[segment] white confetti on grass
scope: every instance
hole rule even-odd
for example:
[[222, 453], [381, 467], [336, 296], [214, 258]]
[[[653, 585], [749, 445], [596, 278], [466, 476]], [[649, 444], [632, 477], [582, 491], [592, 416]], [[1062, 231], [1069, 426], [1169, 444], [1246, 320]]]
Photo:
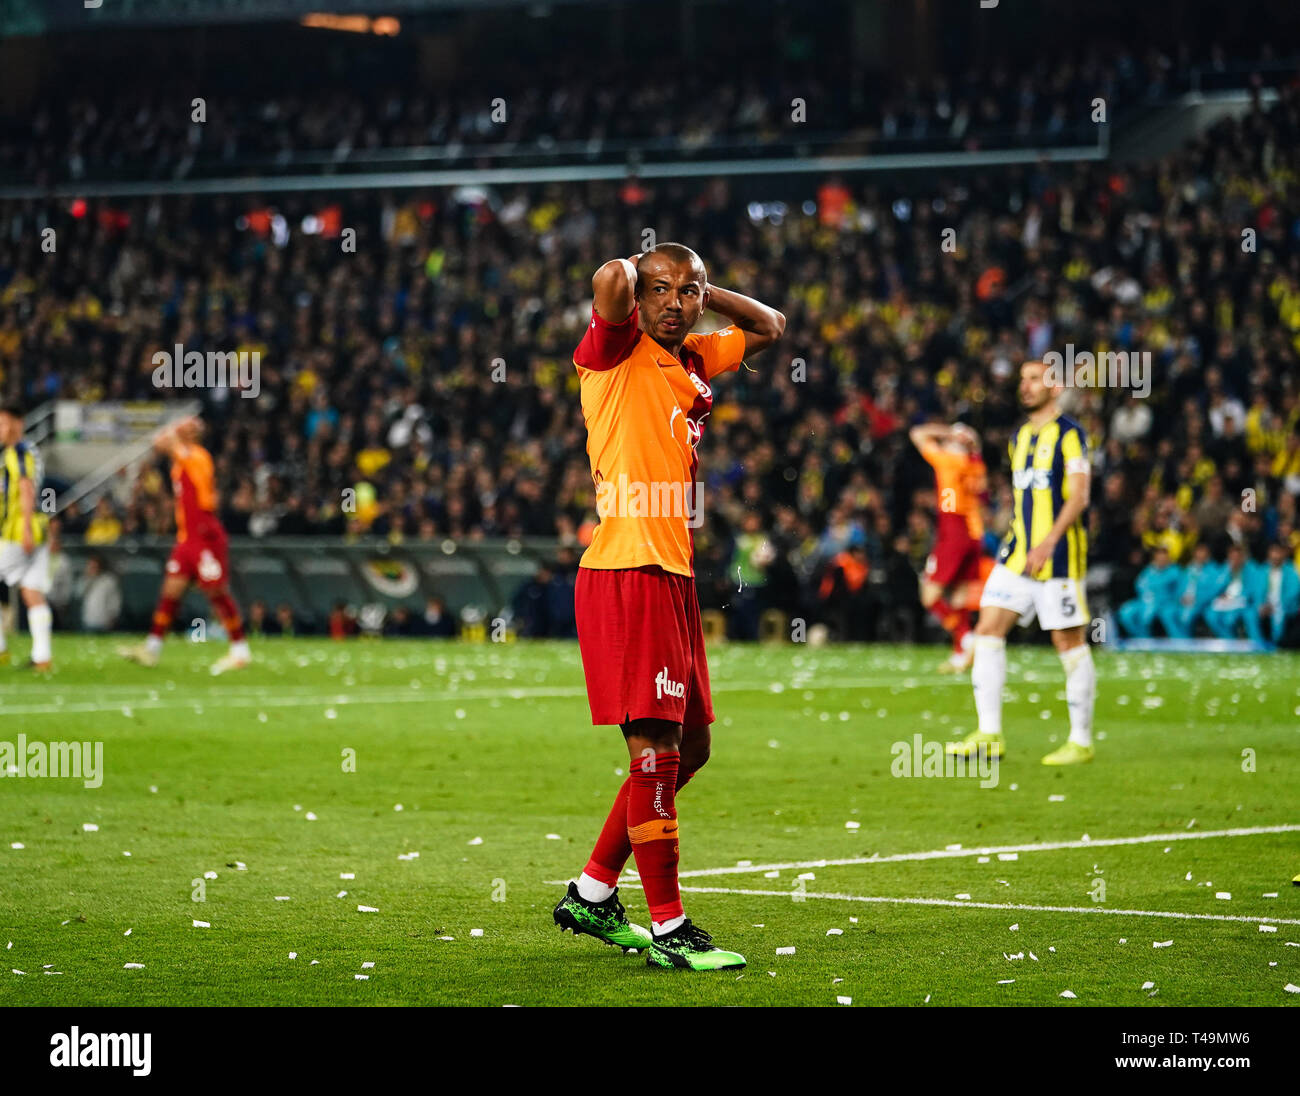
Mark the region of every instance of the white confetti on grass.
[[292, 897], [288, 896], [275, 896], [275, 901], [290, 901]]
[[1058, 995], [1063, 998], [1073, 999], [1077, 999], [1075, 994], [1071, 991], [1067, 989]]
[[1291, 983], [1287, 983], [1284, 987], [1284, 991], [1288, 993], [1300, 993], [1300, 986], [1297, 986]]
[[124, 969], [145, 969], [145, 965], [141, 963], [124, 963]]
[[834, 936], [843, 935], [843, 929], [834, 928], [827, 930], [826, 935], [829, 936]]
[[1215, 894], [1216, 899], [1223, 900], [1231, 900], [1231, 892], [1220, 891]]
[[1148, 990], [1154, 988], [1155, 984], [1153, 981], [1147, 981], [1142, 984], [1141, 989], [1144, 990]]
[[192, 921], [192, 927], [199, 928], [210, 928], [211, 926], [210, 922], [194, 919]]
[[1020, 927], [1018, 923], [1010, 925], [1008, 931], [1013, 931], [1011, 932], [1019, 931]]
[[203, 875], [204, 879], [218, 879], [218, 874], [214, 871], [205, 871]]
[[468, 841], [467, 844], [472, 846], [479, 845], [483, 845], [483, 840], [481, 836], [476, 836], [476, 837]]
[[294, 951], [290, 951], [288, 954], [288, 958], [291, 960], [296, 960], [298, 953]]
[[15, 850], [23, 850], [26, 846], [21, 842], [13, 842], [10, 847]]
[[378, 908], [365, 905], [357, 905], [357, 911], [365, 913], [379, 912]]
[[1048, 797], [1048, 802], [1064, 802], [1066, 798], [1063, 794], [1053, 794]]
[[470, 936], [476, 938], [480, 938], [484, 936], [484, 930], [480, 928], [474, 928], [470, 930]]
[[563, 840], [559, 834], [549, 833], [545, 835], [545, 840]]
[[1258, 926], [1260, 932], [1277, 933], [1277, 927], [1272, 925], [1262, 924]]
[[999, 853], [997, 858], [1001, 861], [1017, 861], [1019, 857], [1019, 853]]
[[1006, 979], [1004, 980], [998, 980], [997, 984], [1002, 985], [1013, 984], [1015, 981], [1015, 979]]
[[1162, 948], [1172, 946], [1173, 941], [1169, 939], [1168, 941], [1158, 942], [1153, 942], [1153, 948]]
[[133, 930], [130, 928], [126, 929], [123, 934], [125, 938], [126, 937], [131, 935]]
[[355, 980], [369, 980], [370, 975], [362, 974], [355, 974], [354, 977]]
[[845, 829], [853, 831], [860, 829], [860, 822], [850, 820], [845, 822]]
[[364, 961], [362, 964], [362, 969], [369, 969], [374, 967], [375, 965], [374, 961]]
[[355, 879], [355, 872], [339, 872], [339, 878], [343, 880], [351, 880]]
[[99, 830], [99, 826], [94, 823], [86, 822], [88, 823], [83, 823], [83, 832], [96, 832]]
[[343, 898], [347, 896], [348, 892], [346, 890], [342, 890], [336, 894], [336, 898]]
[[775, 951], [778, 956], [783, 955], [791, 955], [796, 953], [796, 948], [793, 946], [779, 947]]
[[305, 816], [306, 820], [311, 821], [317, 820], [317, 816], [314, 812], [308, 811]]
[[852, 996], [847, 996], [837, 995], [836, 1002], [841, 1005], [852, 1005]]

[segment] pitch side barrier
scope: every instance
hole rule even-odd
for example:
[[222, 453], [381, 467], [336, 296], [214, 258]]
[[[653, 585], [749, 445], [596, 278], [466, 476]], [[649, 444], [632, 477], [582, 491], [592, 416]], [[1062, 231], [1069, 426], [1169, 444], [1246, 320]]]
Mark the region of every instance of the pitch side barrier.
[[[246, 616], [255, 601], [263, 603], [269, 616], [286, 603], [292, 610], [300, 632], [327, 634], [330, 614], [341, 603], [355, 615], [363, 630], [380, 630], [393, 611], [402, 608], [421, 617], [430, 598], [440, 599], [463, 630], [490, 629], [494, 620], [511, 621], [511, 607], [522, 588], [535, 577], [541, 565], [555, 562], [557, 542], [546, 538], [391, 543], [376, 539], [345, 543], [334, 537], [274, 538], [232, 537], [230, 543], [231, 588]], [[53, 563], [55, 586], [52, 595], [62, 628], [80, 628], [80, 593], [90, 557], [96, 556], [121, 585], [122, 605], [118, 630], [148, 628], [172, 542], [158, 537], [123, 539], [108, 545], [88, 545], [81, 539], [66, 537]], [[178, 626], [211, 615], [207, 601], [192, 589], [177, 615]]]

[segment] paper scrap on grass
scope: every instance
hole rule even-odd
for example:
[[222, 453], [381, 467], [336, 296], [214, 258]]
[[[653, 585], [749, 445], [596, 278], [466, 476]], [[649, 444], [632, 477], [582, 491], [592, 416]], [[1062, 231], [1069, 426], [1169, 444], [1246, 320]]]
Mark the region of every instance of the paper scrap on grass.
[[1259, 924], [1259, 932], [1268, 932], [1277, 933], [1277, 927], [1272, 925], [1264, 924]]
[[354, 976], [355, 980], [368, 980], [370, 975], [363, 974], [355, 974]]
[[796, 953], [796, 949], [793, 945], [788, 947], [779, 947], [775, 950], [777, 955], [790, 955]]
[[348, 893], [346, 890], [342, 890], [336, 894], [336, 898], [342, 898], [347, 897]]
[[1231, 893], [1224, 891], [1220, 891], [1215, 894], [1216, 899], [1225, 900], [1231, 900]]
[[955, 898], [959, 900], [970, 900], [972, 896], [968, 893], [960, 893], [955, 895]]
[[841, 996], [837, 995], [837, 1003], [841, 1005], [852, 1005], [852, 997], [848, 996]]
[[986, 856], [981, 856], [977, 858], [977, 864], [984, 864], [990, 862], [990, 857]]
[[275, 896], [275, 901], [287, 901], [291, 900], [291, 896]]
[[764, 872], [764, 878], [778, 878], [780, 874], [779, 870]]
[[369, 969], [374, 967], [375, 963], [372, 961], [364, 961], [362, 964], [362, 969]]
[[345, 880], [351, 880], [355, 879], [355, 872], [340, 872], [339, 878]]
[[1014, 861], [1018, 860], [1018, 853], [999, 853], [997, 858], [1001, 861]]
[[452, 936], [446, 935], [438, 937], [439, 941], [453, 942], [455, 938]]
[[1008, 979], [1004, 980], [1000, 980], [996, 983], [1000, 985], [1009, 984], [1013, 984], [1015, 980], [1013, 979]]
[[483, 839], [479, 836], [474, 838], [467, 842], [468, 845], [479, 845], [483, 844]]
[[1300, 987], [1290, 983], [1287, 983], [1284, 987], [1285, 992], [1292, 993], [1300, 993]]
[[1070, 990], [1065, 990], [1058, 995], [1063, 998], [1076, 999], [1076, 995]]
[[1169, 941], [1159, 942], [1153, 942], [1153, 948], [1161, 948], [1171, 946], [1174, 941], [1170, 940]]
[[1061, 794], [1053, 794], [1048, 797], [1049, 802], [1064, 802], [1066, 797]]
[[209, 922], [195, 919], [192, 922], [192, 927], [199, 928], [210, 928], [211, 926]]
[[314, 812], [308, 811], [305, 816], [307, 820], [312, 821], [317, 820], [317, 816]]
[[401, 861], [411, 861], [419, 858], [419, 851], [414, 851], [403, 854], [398, 854], [397, 858]]
[[140, 963], [124, 963], [124, 969], [145, 969], [145, 965]]
[[122, 934], [125, 936], [130, 936], [133, 930], [129, 928]]
[[562, 839], [560, 835], [552, 833], [545, 834], [545, 839], [550, 840], [560, 840]]
[[1019, 931], [1020, 925], [1017, 923], [1010, 925], [1008, 931]]
[[288, 958], [292, 960], [297, 958], [297, 953], [291, 950], [288, 954]]
[[378, 908], [364, 905], [357, 905], [357, 912], [378, 912]]
[[204, 879], [214, 879], [218, 878], [217, 872], [213, 871], [208, 871], [204, 872]]
[[848, 830], [858, 830], [860, 827], [860, 822], [850, 820], [845, 822], [845, 828]]
[[26, 846], [20, 842], [13, 842], [10, 847], [15, 850], [23, 850]]
[[470, 937], [483, 937], [485, 931], [479, 928], [475, 928], [470, 930]]
[[1142, 990], [1147, 990], [1155, 987], [1155, 983], [1151, 981], [1145, 981], [1141, 987]]
[[843, 930], [838, 928], [832, 928], [832, 929], [827, 930], [826, 936], [835, 936], [843, 934]]
[[797, 876], [798, 879], [812, 881], [816, 879], [815, 873], [811, 872], [805, 872]]
[[88, 822], [83, 824], [83, 830], [86, 832], [97, 832], [99, 828], [98, 824]]

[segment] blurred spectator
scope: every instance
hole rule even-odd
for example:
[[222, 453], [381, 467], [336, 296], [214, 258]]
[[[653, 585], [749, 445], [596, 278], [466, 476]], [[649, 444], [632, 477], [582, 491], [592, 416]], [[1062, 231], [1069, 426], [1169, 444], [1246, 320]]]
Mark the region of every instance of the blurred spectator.
[[102, 558], [93, 554], [87, 559], [83, 574], [76, 586], [75, 595], [81, 606], [81, 627], [88, 632], [112, 632], [116, 627], [121, 613], [122, 601], [121, 585], [115, 574], [105, 568]]

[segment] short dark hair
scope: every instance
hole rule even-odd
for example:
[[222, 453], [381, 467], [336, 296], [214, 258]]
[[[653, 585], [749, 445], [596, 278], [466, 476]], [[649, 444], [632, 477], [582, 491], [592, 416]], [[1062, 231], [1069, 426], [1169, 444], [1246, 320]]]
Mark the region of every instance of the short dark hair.
[[20, 420], [24, 420], [25, 414], [21, 406], [17, 404], [6, 404], [0, 407], [0, 414], [8, 415]]

